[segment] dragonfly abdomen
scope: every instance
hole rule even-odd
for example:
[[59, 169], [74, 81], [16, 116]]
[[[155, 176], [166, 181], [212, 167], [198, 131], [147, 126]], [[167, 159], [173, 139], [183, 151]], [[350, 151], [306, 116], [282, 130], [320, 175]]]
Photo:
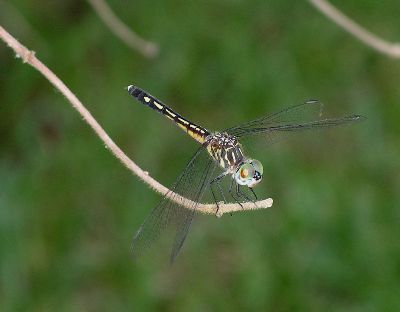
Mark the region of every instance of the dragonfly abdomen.
[[192, 137], [194, 139], [200, 143], [205, 143], [206, 137], [210, 135], [210, 132], [204, 128], [197, 125], [191, 122], [174, 111], [169, 107], [154, 97], [143, 90], [132, 85], [128, 87], [128, 92], [141, 103], [153, 109], [162, 114], [173, 122]]

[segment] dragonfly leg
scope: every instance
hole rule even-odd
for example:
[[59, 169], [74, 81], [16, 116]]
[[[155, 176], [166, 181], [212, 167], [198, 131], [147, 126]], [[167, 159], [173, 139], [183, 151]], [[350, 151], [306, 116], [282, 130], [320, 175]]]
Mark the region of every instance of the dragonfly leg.
[[232, 178], [231, 183], [229, 188], [229, 192], [231, 196], [241, 207], [243, 210], [243, 206], [238, 199], [233, 193], [232, 189], [233, 187], [233, 183], [235, 182], [234, 178]]
[[237, 184], [236, 191], [237, 195], [241, 197], [246, 199], [248, 201], [254, 202], [248, 195], [241, 191], [239, 184]]
[[214, 201], [217, 207], [216, 213], [218, 213], [219, 209], [219, 205], [216, 198], [213, 188], [211, 183], [210, 182], [210, 187]]
[[253, 189], [254, 188], [249, 187], [250, 190], [253, 194], [256, 200], [258, 200], [257, 196]]
[[218, 213], [219, 209], [219, 205], [213, 188], [213, 184], [216, 183], [219, 191], [222, 196], [224, 203], [226, 203], [226, 199], [224, 193], [220, 184], [221, 179], [225, 177], [228, 174], [225, 172], [215, 178], [210, 182], [210, 188], [212, 192], [213, 198], [217, 207], [217, 209], [216, 213]]

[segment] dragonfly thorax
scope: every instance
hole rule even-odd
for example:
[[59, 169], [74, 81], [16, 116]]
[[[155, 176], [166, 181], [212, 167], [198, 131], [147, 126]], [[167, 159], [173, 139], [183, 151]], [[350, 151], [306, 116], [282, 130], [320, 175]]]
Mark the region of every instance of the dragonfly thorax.
[[224, 169], [228, 171], [236, 171], [237, 167], [243, 162], [245, 158], [242, 151], [240, 144], [235, 137], [227, 134], [217, 132], [210, 135], [207, 139], [207, 149], [211, 157]]
[[262, 179], [263, 169], [262, 165], [258, 160], [246, 158], [243, 154], [240, 144], [234, 136], [224, 133], [217, 132], [210, 135], [207, 139], [207, 149], [212, 158], [228, 173], [229, 172], [239, 185], [245, 185], [249, 187], [253, 187], [259, 183]]

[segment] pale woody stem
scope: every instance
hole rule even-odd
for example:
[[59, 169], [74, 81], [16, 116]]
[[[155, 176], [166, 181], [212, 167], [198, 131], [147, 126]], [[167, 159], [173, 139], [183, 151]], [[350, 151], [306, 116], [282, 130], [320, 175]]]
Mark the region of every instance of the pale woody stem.
[[331, 4], [327, 1], [323, 0], [309, 0], [309, 2], [328, 18], [341, 27], [346, 31], [351, 34], [365, 44], [369, 46], [379, 52], [394, 58], [400, 58], [400, 44], [388, 42], [373, 34], [365, 29], [345, 15]]
[[104, 0], [88, 0], [88, 1], [101, 19], [109, 28], [112, 32], [126, 44], [133, 49], [139, 52], [143, 55], [148, 58], [153, 58], [157, 56], [159, 52], [158, 45], [152, 42], [147, 41], [142, 38], [121, 21]]

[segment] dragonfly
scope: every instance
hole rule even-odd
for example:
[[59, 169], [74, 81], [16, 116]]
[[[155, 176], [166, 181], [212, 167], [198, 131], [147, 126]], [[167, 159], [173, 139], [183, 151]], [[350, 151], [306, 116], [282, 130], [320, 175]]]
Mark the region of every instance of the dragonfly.
[[[174, 123], [192, 138], [199, 143], [198, 148], [186, 165], [183, 171], [171, 188], [171, 193], [167, 193], [151, 212], [140, 227], [133, 238], [132, 249], [134, 257], [138, 257], [147, 251], [152, 244], [162, 235], [165, 229], [172, 226], [174, 234], [170, 258], [171, 264], [175, 260], [188, 234], [199, 204], [206, 192], [210, 189], [218, 213], [219, 203], [217, 195], [226, 203], [227, 199], [221, 183], [223, 179], [230, 179], [230, 185], [228, 191], [231, 198], [240, 205], [245, 201], [254, 201], [257, 197], [253, 189], [263, 180], [263, 166], [260, 161], [245, 155], [242, 141], [256, 141], [257, 150], [260, 142], [264, 141], [267, 145], [273, 142], [282, 135], [308, 130], [329, 128], [355, 122], [365, 118], [360, 115], [352, 115], [335, 118], [322, 118], [322, 112], [323, 104], [317, 100], [310, 100], [269, 115], [220, 131], [210, 131], [203, 127], [188, 120], [153, 96], [138, 87], [131, 85], [126, 88], [130, 95], [141, 103], [163, 115]], [[183, 207], [174, 201], [173, 196], [179, 195], [192, 201], [189, 207]], [[249, 192], [245, 192], [241, 189], [246, 188]], [[255, 198], [250, 198], [249, 193]]]

